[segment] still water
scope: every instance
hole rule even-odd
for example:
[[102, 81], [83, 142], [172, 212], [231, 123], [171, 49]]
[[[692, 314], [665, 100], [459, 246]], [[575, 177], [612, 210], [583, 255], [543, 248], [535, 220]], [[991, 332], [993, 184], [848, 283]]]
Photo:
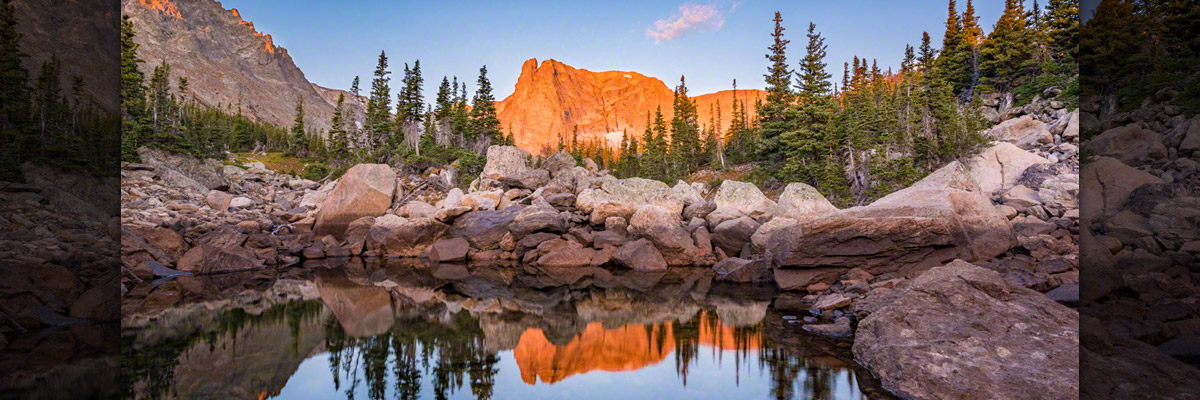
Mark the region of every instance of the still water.
[[122, 372], [128, 399], [858, 399], [887, 397], [867, 372], [853, 363], [848, 342], [807, 335], [797, 322], [803, 311], [779, 309], [778, 304], [795, 304], [768, 287], [718, 282], [709, 270], [684, 268], [656, 274], [598, 268], [551, 269], [519, 266], [424, 265], [417, 262], [391, 260], [382, 264], [311, 265], [282, 272], [266, 271], [205, 277], [183, 277], [133, 288], [124, 306]]

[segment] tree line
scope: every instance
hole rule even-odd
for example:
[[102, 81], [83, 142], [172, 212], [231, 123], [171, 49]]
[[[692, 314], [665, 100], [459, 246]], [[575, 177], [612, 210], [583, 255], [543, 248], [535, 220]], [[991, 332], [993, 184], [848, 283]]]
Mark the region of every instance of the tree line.
[[684, 80], [675, 88], [674, 116], [668, 125], [660, 111], [650, 118], [642, 138], [626, 136], [613, 163], [617, 175], [649, 177], [671, 182], [705, 167], [721, 168], [729, 163], [753, 163], [758, 183], [804, 182], [815, 187], [840, 206], [863, 204], [910, 184], [953, 159], [971, 154], [984, 140], [978, 132], [987, 124], [979, 112], [981, 95], [998, 95], [1014, 106], [1029, 102], [1048, 88], [1057, 87], [1057, 97], [1072, 106], [1078, 103], [1078, 0], [1051, 0], [1044, 10], [1036, 1], [1028, 11], [1019, 0], [1006, 0], [1004, 12], [988, 35], [983, 34], [971, 0], [960, 15], [954, 0], [950, 0], [943, 45], [936, 50], [926, 31], [918, 47], [906, 46], [899, 70], [881, 70], [876, 61], [855, 56], [852, 63], [844, 63], [840, 84], [834, 81], [825, 61], [827, 44], [812, 22], [808, 25], [804, 55], [795, 68], [788, 62], [787, 46], [781, 14], [775, 13], [772, 43], [767, 52], [766, 98], [755, 103], [756, 116], [748, 119], [745, 102], [735, 101], [728, 126], [712, 120], [702, 128], [696, 120], [696, 105], [688, 99]]

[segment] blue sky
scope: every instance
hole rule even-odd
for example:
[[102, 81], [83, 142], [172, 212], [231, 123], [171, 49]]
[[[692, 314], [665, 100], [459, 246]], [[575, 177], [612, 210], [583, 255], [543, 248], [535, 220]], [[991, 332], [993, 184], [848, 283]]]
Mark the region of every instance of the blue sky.
[[[350, 0], [334, 2], [310, 0], [222, 0], [225, 8], [236, 8], [262, 32], [271, 34], [276, 44], [286, 48], [310, 81], [329, 87], [348, 89], [354, 76], [360, 75], [366, 89], [380, 50], [387, 50], [393, 74], [403, 70], [403, 63], [421, 59], [425, 97], [433, 98], [443, 75], [466, 79], [473, 93], [480, 65], [486, 65], [498, 100], [510, 95], [524, 60], [553, 58], [575, 67], [595, 71], [618, 70], [634, 71], [658, 78], [673, 87], [684, 74], [693, 95], [729, 89], [736, 77], [740, 88], [762, 88], [774, 11], [782, 12], [786, 37], [793, 40], [788, 49], [789, 62], [795, 67], [803, 54], [808, 21], [816, 23], [829, 45], [827, 62], [835, 80], [840, 81], [842, 64], [856, 55], [878, 59], [881, 68], [899, 65], [905, 44], [919, 45], [922, 30], [930, 33], [936, 46], [940, 45], [947, 8], [946, 0], [874, 1], [677, 1], [449, 1], [427, 2]], [[975, 6], [984, 30], [988, 32], [1003, 10], [1003, 0], [977, 0]], [[959, 1], [960, 13], [966, 1]]]

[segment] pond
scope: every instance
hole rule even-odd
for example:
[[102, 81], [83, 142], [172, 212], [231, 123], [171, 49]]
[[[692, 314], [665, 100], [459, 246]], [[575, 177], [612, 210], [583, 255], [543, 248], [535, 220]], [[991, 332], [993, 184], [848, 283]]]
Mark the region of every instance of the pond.
[[710, 268], [678, 268], [656, 273], [600, 268], [551, 269], [516, 265], [471, 266], [426, 264], [415, 260], [340, 261], [292, 268], [200, 277], [186, 276], [132, 288], [123, 305], [122, 372], [127, 398], [296, 399], [869, 399], [889, 397], [867, 371], [854, 364], [849, 349], [851, 342], [814, 336], [801, 329], [802, 310], [780, 309], [787, 304], [798, 304], [794, 295], [776, 293], [772, 286], [733, 284], [715, 280]]

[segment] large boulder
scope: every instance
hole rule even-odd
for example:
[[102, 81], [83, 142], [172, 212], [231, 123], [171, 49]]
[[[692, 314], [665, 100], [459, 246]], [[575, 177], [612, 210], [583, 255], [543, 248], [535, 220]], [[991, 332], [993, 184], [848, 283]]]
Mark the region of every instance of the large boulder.
[[755, 249], [760, 252], [766, 249], [770, 237], [777, 231], [796, 224], [800, 221], [790, 218], [777, 216], [759, 226], [751, 237], [751, 242]]
[[845, 209], [828, 217], [801, 222], [777, 231], [768, 239], [767, 250], [772, 256], [776, 267], [805, 268], [824, 266], [861, 267], [876, 275], [893, 272], [910, 275], [957, 258], [975, 261], [989, 260], [1018, 245], [1016, 237], [1006, 216], [996, 209], [988, 198], [978, 193], [955, 189], [931, 189], [921, 184], [892, 193], [869, 205]]
[[723, 222], [716, 226], [712, 235], [712, 243], [723, 249], [726, 254], [739, 254], [744, 246], [751, 241], [752, 237], [761, 225], [753, 219], [749, 217], [744, 216], [739, 218]]
[[612, 258], [620, 264], [637, 271], [664, 271], [668, 266], [662, 255], [648, 239], [640, 239], [625, 244], [614, 252]]
[[142, 162], [154, 168], [163, 180], [174, 186], [195, 188], [198, 193], [207, 193], [208, 190], [225, 188], [229, 186], [228, 180], [224, 177], [222, 165], [219, 161], [212, 159], [197, 159], [193, 157], [174, 153], [164, 150], [146, 147], [142, 147], [136, 150]]
[[551, 155], [542, 163], [541, 167], [551, 175], [557, 177], [560, 171], [569, 170], [577, 166], [577, 164], [573, 156], [569, 153], [565, 151], [560, 151]]
[[566, 245], [561, 246], [542, 255], [537, 260], [537, 265], [543, 267], [556, 267], [565, 268], [590, 266], [593, 258], [596, 254], [597, 250], [582, 247], [579, 243], [572, 241], [567, 241]]
[[632, 234], [650, 240], [662, 254], [667, 263], [673, 266], [690, 265], [694, 260], [698, 252], [695, 242], [681, 221], [678, 212], [654, 205], [645, 205], [638, 209], [632, 216], [629, 222], [628, 231]]
[[1168, 151], [1161, 141], [1160, 134], [1144, 128], [1138, 122], [1127, 125], [1110, 129], [1090, 139], [1083, 145], [1081, 150], [1092, 155], [1116, 158], [1126, 164], [1137, 165], [1147, 162], [1152, 159], [1160, 159], [1168, 157]]
[[576, 208], [585, 213], [589, 213], [592, 224], [601, 224], [609, 217], [620, 217], [628, 219], [643, 205], [656, 205], [670, 210], [678, 216], [683, 211], [684, 203], [672, 189], [660, 181], [641, 178], [629, 178], [625, 179], [604, 181], [598, 189], [589, 188], [581, 190], [576, 201]]
[[983, 192], [989, 194], [1010, 188], [1016, 184], [1028, 167], [1038, 164], [1047, 164], [1051, 162], [1043, 157], [1021, 149], [1010, 143], [1002, 142], [996, 144], [977, 155], [965, 161], [965, 165], [970, 174]]
[[528, 169], [526, 161], [530, 155], [523, 150], [514, 146], [491, 146], [487, 148], [486, 163], [482, 172], [482, 176], [494, 180], [504, 182], [508, 179], [516, 178], [519, 174], [524, 172]]
[[1082, 226], [1085, 222], [1098, 221], [1102, 218], [1116, 214], [1124, 203], [1128, 200], [1135, 189], [1147, 183], [1162, 183], [1161, 179], [1150, 174], [1133, 168], [1114, 158], [1100, 157], [1083, 166], [1081, 173], [1080, 186], [1101, 190], [1084, 190], [1079, 193], [1079, 203]]
[[[718, 209], [727, 207], [737, 210], [746, 215], [752, 215], [763, 212], [764, 205], [772, 203], [753, 183], [742, 182], [730, 180], [726, 180], [721, 184], [712, 200], [716, 203]], [[773, 212], [774, 206], [770, 206]]]
[[680, 179], [672, 189], [674, 191], [678, 198], [684, 201], [685, 207], [689, 206], [698, 202], [703, 202], [704, 198], [696, 188], [681, 180]]
[[1025, 115], [1018, 118], [1007, 120], [983, 132], [984, 136], [1000, 141], [1012, 143], [1021, 148], [1026, 149], [1032, 148], [1040, 141], [1044, 142], [1052, 138], [1048, 128], [1047, 124], [1036, 119], [1030, 115]]
[[499, 248], [504, 235], [509, 234], [509, 228], [516, 216], [524, 208], [520, 206], [514, 206], [501, 210], [476, 211], [464, 214], [455, 219], [449, 232], [450, 236], [462, 237], [468, 241], [472, 248], [479, 250], [489, 250]]
[[554, 232], [561, 233], [566, 231], [568, 226], [566, 218], [555, 208], [547, 206], [530, 206], [522, 209], [517, 213], [509, 227], [509, 230], [517, 240], [530, 233], [541, 231]]
[[856, 360], [878, 377], [885, 388], [901, 397], [913, 399], [1022, 399], [1045, 398], [1065, 399], [1078, 397], [1079, 347], [1078, 313], [1035, 291], [1006, 282], [998, 273], [957, 259], [949, 264], [929, 270], [913, 280], [892, 303], [873, 312], [859, 323], [852, 348]]
[[780, 195], [775, 214], [776, 218], [783, 217], [798, 220], [803, 220], [824, 217], [839, 210], [813, 187], [806, 184], [797, 182], [788, 184]]
[[377, 224], [368, 231], [366, 243], [366, 249], [375, 251], [379, 256], [400, 257], [419, 257], [425, 252], [427, 248], [445, 236], [448, 226], [432, 218], [416, 218], [407, 221], [397, 226], [387, 227]]
[[358, 164], [348, 170], [339, 180], [338, 184], [323, 200], [316, 215], [313, 231], [317, 236], [332, 235], [341, 240], [348, 224], [364, 216], [381, 216], [391, 207], [396, 185], [396, 177], [394, 171], [386, 164]]

